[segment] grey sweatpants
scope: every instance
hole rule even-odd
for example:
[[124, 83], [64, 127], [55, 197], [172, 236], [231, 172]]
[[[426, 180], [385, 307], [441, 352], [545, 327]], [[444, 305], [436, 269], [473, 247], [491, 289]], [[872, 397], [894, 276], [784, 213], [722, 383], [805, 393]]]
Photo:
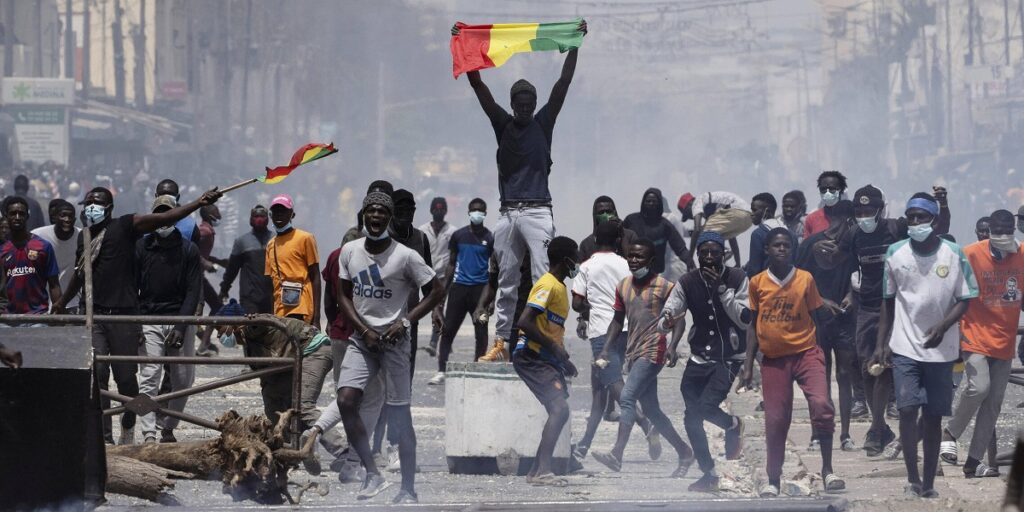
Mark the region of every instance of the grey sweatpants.
[[970, 457], [981, 461], [988, 447], [999, 415], [1010, 373], [1012, 360], [1002, 360], [975, 353], [965, 352], [964, 386], [952, 418], [947, 425], [948, 432], [955, 438], [959, 438], [965, 431], [972, 418], [976, 418], [968, 453]]
[[[185, 329], [182, 346], [178, 348], [166, 348], [163, 341], [175, 326], [172, 325], [142, 325], [142, 332], [145, 341], [139, 348], [139, 356], [183, 356], [190, 357], [195, 355], [195, 326], [189, 326]], [[165, 365], [157, 363], [139, 364], [139, 392], [151, 397], [158, 396]], [[183, 390], [192, 386], [195, 379], [195, 366], [187, 364], [168, 364], [171, 392]], [[179, 419], [162, 415], [154, 412], [141, 417], [140, 422], [143, 439], [148, 436], [155, 436], [157, 428], [172, 430], [178, 426]], [[164, 408], [183, 413], [188, 397], [183, 397], [166, 402]]]
[[530, 255], [532, 275], [534, 283], [548, 271], [547, 245], [555, 235], [552, 211], [550, 207], [529, 207], [514, 209], [502, 209], [494, 231], [494, 250], [499, 267], [496, 306], [496, 335], [510, 341], [512, 329], [517, 319], [513, 318], [516, 306], [521, 278], [520, 267], [526, 254]]

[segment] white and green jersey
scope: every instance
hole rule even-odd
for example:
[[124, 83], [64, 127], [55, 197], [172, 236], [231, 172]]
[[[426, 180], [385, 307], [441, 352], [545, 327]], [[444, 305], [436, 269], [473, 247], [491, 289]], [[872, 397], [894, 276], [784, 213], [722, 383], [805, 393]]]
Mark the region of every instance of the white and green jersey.
[[889, 342], [892, 352], [922, 362], [948, 362], [958, 359], [960, 346], [958, 323], [948, 329], [938, 347], [931, 349], [924, 348], [925, 333], [941, 322], [956, 302], [978, 297], [979, 293], [978, 285], [972, 269], [963, 251], [957, 244], [942, 239], [937, 250], [930, 254], [921, 254], [914, 250], [908, 238], [890, 245], [885, 260], [882, 286], [884, 299], [895, 298], [895, 312], [892, 333]]

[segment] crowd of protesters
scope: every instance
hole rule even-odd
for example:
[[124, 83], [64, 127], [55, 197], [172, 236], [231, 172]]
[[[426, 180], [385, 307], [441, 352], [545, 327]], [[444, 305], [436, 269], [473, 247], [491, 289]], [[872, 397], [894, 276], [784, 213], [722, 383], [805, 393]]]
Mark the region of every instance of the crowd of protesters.
[[[810, 447], [821, 452], [823, 491], [840, 491], [848, 484], [832, 461], [833, 448], [906, 461], [906, 495], [932, 499], [939, 460], [960, 465], [968, 479], [1000, 475], [990, 451], [1018, 335], [1024, 277], [1024, 251], [1014, 235], [1024, 229], [1024, 211], [997, 210], [977, 222], [977, 241], [953, 239], [945, 187], [893, 198], [869, 183], [852, 190], [841, 171], [822, 172], [814, 182], [821, 205], [809, 213], [803, 192], [763, 191], [748, 199], [724, 190], [681, 193], [673, 216], [661, 188], [646, 189], [635, 212], [623, 216], [608, 195], [594, 199], [592, 233], [557, 237], [548, 180], [553, 129], [574, 75], [578, 50], [570, 50], [546, 104], [537, 109], [538, 90], [524, 79], [511, 85], [511, 114], [499, 105], [477, 71], [467, 78], [495, 134], [499, 183], [496, 222], [486, 228], [490, 208], [483, 198], [468, 200], [465, 222], [448, 224], [448, 200], [439, 196], [428, 204], [432, 221], [415, 229], [416, 195], [380, 179], [369, 185], [357, 219], [325, 261], [319, 257], [317, 243], [296, 200], [284, 193], [249, 209], [249, 230], [234, 239], [227, 259], [213, 255], [222, 194], [214, 188], [189, 201], [173, 180], [157, 181], [151, 195], [97, 186], [85, 191], [80, 202], [55, 199], [44, 209], [28, 192], [29, 179], [19, 175], [3, 205], [4, 312], [12, 314], [80, 313], [86, 259], [93, 261], [94, 349], [100, 355], [216, 355], [217, 347], [243, 346], [246, 356], [302, 355], [301, 423], [306, 437], [318, 436], [342, 482], [361, 482], [358, 499], [371, 499], [392, 485], [382, 474], [385, 467], [401, 473], [401, 486], [392, 503], [416, 503], [417, 444], [411, 408], [419, 322], [431, 322], [430, 341], [421, 348], [439, 363], [428, 385], [443, 385], [458, 329], [468, 314], [475, 333], [474, 360], [510, 365], [548, 413], [526, 481], [539, 486], [562, 486], [571, 480], [554, 472], [553, 452], [569, 414], [567, 379], [589, 372], [593, 401], [585, 433], [571, 450], [577, 468], [588, 456], [613, 471], [623, 471], [623, 453], [635, 425], [641, 428], [653, 459], [660, 457], [663, 438], [679, 457], [672, 478], [684, 478], [695, 462], [702, 476], [688, 487], [693, 492], [715, 492], [720, 482], [705, 423], [724, 431], [726, 460], [743, 457], [743, 420], [721, 408], [735, 388], [762, 388], [767, 478], [761, 497], [780, 495], [787, 436], [792, 421], [794, 383], [805, 393], [813, 430]], [[188, 388], [195, 378], [188, 366], [97, 364], [98, 383], [106, 390], [111, 373], [121, 396]], [[287, 333], [256, 326], [197, 331], [185, 325], [105, 324], [104, 314], [199, 315], [205, 314], [274, 316], [286, 323]], [[659, 402], [658, 373], [684, 363], [680, 389], [685, 407], [682, 436]], [[264, 411], [272, 420], [290, 406], [291, 378], [279, 374], [260, 377]], [[564, 329], [571, 308], [580, 315], [579, 336], [591, 344], [593, 358], [584, 365], [570, 360]], [[142, 443], [175, 442], [176, 419], [153, 414], [141, 418]], [[600, 419], [617, 415], [618, 433], [610, 450], [590, 450]], [[135, 444], [135, 415], [122, 415], [119, 444]], [[315, 406], [330, 373], [337, 398], [322, 412]], [[850, 421], [868, 415], [872, 425], [863, 441], [851, 438]], [[1, 362], [18, 367], [21, 355], [0, 347]], [[220, 284], [206, 278], [215, 265], [227, 269]], [[311, 473], [323, 471], [316, 456], [304, 461]], [[492, 310], [497, 322], [488, 350], [488, 321]], [[104, 439], [115, 443], [109, 418], [105, 416]], [[749, 249], [740, 248], [739, 236], [749, 232]], [[183, 412], [183, 397], [166, 407]], [[970, 439], [961, 439], [972, 420], [976, 423]], [[834, 374], [839, 407], [831, 392]], [[237, 300], [228, 297], [237, 280]]]

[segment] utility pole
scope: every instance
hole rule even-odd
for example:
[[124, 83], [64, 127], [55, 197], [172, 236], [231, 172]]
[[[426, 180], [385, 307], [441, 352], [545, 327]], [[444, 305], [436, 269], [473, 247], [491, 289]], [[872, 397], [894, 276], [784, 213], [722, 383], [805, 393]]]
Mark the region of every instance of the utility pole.
[[4, 76], [13, 76], [13, 56], [15, 16], [14, 0], [5, 0], [4, 20]]
[[90, 1], [86, 0], [83, 7], [83, 42], [82, 65], [82, 98], [86, 100], [89, 98], [89, 94], [91, 73], [90, 67], [91, 63], [91, 41], [90, 43], [91, 32]]
[[[1010, 65], [1010, 30], [1009, 7], [1009, 0], [1003, 0], [1004, 14], [1004, 62], [1008, 69]], [[1006, 100], [1006, 128], [1008, 132], [1013, 130], [1012, 115], [1012, 107], [1010, 102]], [[1004, 81], [1004, 97], [1009, 100], [1010, 88], [1010, 81], [1008, 75]]]
[[947, 67], [946, 72], [946, 134], [947, 148], [953, 150], [953, 123], [952, 100], [952, 68], [951, 45], [951, 29], [950, 25], [951, 7], [951, 0], [945, 0], [945, 43], [946, 63]]
[[968, 52], [966, 62], [969, 66], [974, 64], [974, 30], [975, 0], [968, 0], [968, 18], [967, 22], [968, 36]]
[[241, 99], [240, 112], [240, 125], [243, 138], [247, 130], [248, 114], [249, 73], [250, 62], [251, 40], [252, 8], [252, 0], [246, 0], [246, 12], [244, 42], [243, 59], [243, 69]]
[[75, 77], [74, 70], [74, 56], [75, 42], [72, 21], [72, 0], [65, 0], [65, 25], [64, 30], [65, 78], [69, 78], [73, 79]]
[[145, 73], [146, 51], [146, 38], [145, 34], [146, 12], [147, 0], [140, 0], [140, 20], [133, 34], [134, 66], [133, 79], [135, 102], [136, 109], [144, 110], [147, 104], [146, 95]]
[[42, 0], [35, 0], [34, 5], [34, 15], [33, 24], [36, 30], [35, 36], [34, 61], [34, 65], [33, 74], [38, 77], [43, 76], [42, 67], [42, 34], [43, 30], [42, 19]]
[[120, 0], [114, 0], [114, 22], [112, 28], [112, 35], [114, 66], [115, 94], [116, 104], [119, 106], [124, 106], [126, 93], [125, 88], [125, 63], [124, 46], [122, 26], [122, 12]]

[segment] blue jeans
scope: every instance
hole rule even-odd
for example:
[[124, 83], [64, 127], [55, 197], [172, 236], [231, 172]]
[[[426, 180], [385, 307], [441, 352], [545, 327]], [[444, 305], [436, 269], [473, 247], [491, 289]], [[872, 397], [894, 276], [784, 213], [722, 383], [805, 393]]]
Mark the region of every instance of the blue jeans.
[[675, 430], [668, 419], [661, 410], [657, 393], [657, 378], [664, 365], [656, 364], [644, 358], [639, 358], [633, 363], [627, 376], [620, 398], [620, 425], [625, 424], [631, 428], [636, 423], [636, 405], [638, 401], [642, 405], [644, 413], [659, 432], [667, 432]]
[[[604, 389], [622, 380], [623, 366], [623, 357], [625, 349], [625, 340], [628, 339], [628, 333], [624, 332], [620, 334], [615, 350], [608, 353], [608, 358], [609, 364], [603, 369], [596, 366], [592, 366], [591, 371], [596, 373], [597, 378], [591, 381], [601, 389]], [[606, 344], [606, 334], [590, 339], [594, 361], [596, 361]]]

